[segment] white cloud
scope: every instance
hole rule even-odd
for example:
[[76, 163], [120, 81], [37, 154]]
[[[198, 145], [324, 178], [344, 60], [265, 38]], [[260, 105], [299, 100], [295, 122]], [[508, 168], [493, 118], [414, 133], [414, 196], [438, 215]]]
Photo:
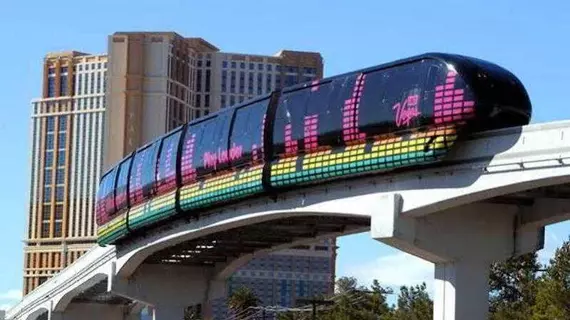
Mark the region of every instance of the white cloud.
[[11, 300], [19, 301], [22, 297], [22, 292], [19, 290], [8, 290], [8, 291], [1, 293], [0, 294], [0, 301]]
[[12, 304], [0, 304], [0, 310], [6, 311], [12, 307], [14, 305]]
[[420, 284], [425, 281], [431, 293], [434, 276], [434, 264], [409, 254], [402, 252], [394, 252], [396, 253], [385, 256], [364, 264], [349, 267], [346, 273], [357, 278], [362, 285], [370, 285], [374, 279], [378, 280], [382, 286], [392, 287], [396, 293], [402, 285], [406, 286]]
[[8, 291], [0, 293], [0, 310], [7, 310], [14, 306], [22, 297], [22, 292], [19, 290], [8, 290]]

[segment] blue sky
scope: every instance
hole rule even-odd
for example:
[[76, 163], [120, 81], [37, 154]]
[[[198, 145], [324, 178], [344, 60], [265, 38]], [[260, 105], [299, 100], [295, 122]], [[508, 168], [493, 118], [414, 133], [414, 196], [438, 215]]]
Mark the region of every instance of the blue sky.
[[[570, 1], [512, 1], [498, 0], [464, 1], [439, 0], [425, 1], [330, 1], [310, 0], [270, 1], [172, 0], [146, 1], [103, 0], [91, 2], [61, 0], [57, 1], [3, 1], [0, 5], [0, 27], [3, 31], [0, 58], [3, 63], [4, 76], [0, 77], [0, 145], [5, 148], [0, 161], [0, 172], [4, 179], [0, 186], [1, 213], [0, 236], [0, 309], [14, 302], [22, 287], [23, 243], [28, 205], [29, 171], [29, 128], [30, 100], [39, 95], [42, 58], [46, 52], [71, 49], [94, 53], [106, 53], [107, 35], [117, 31], [175, 31], [185, 36], [203, 37], [225, 51], [273, 54], [282, 48], [319, 51], [324, 55], [326, 76], [381, 63], [428, 51], [439, 51], [461, 53], [493, 61], [513, 71], [525, 84], [534, 106], [533, 122], [570, 119], [570, 107], [565, 97], [570, 83], [567, 79], [570, 73], [568, 36], [570, 32]], [[338, 275], [356, 274], [365, 282], [372, 277], [406, 283], [432, 279], [432, 266], [371, 240], [367, 233], [339, 239]], [[545, 260], [568, 235], [570, 224], [563, 223], [547, 228], [547, 248], [540, 253]]]

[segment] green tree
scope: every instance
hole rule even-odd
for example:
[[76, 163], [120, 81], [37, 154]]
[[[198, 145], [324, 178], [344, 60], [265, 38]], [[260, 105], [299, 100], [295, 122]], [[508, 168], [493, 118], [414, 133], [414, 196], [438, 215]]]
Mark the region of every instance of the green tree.
[[550, 319], [548, 320], [570, 319], [570, 241], [565, 241], [560, 248], [556, 249], [554, 257], [550, 261], [549, 265], [539, 282], [537, 288], [536, 301], [532, 309], [532, 319], [535, 320]]
[[260, 301], [251, 289], [242, 286], [233, 292], [230, 297], [228, 301], [228, 309], [232, 311], [234, 314], [238, 315], [237, 319], [242, 319], [246, 318], [250, 316], [257, 311], [249, 308], [257, 307]]
[[537, 258], [537, 254], [535, 252], [511, 258], [505, 261], [492, 264], [489, 279], [489, 307], [491, 320], [501, 320], [505, 319], [514, 320], [520, 320], [529, 319], [532, 307], [535, 303], [538, 280], [538, 273], [541, 268]]
[[404, 286], [400, 287], [400, 291], [397, 302], [397, 309], [394, 310], [392, 319], [397, 320], [431, 320], [433, 317], [433, 302], [429, 296], [426, 284], [422, 283], [421, 285], [411, 286], [410, 287]]
[[327, 310], [319, 313], [319, 319], [326, 320], [368, 320], [389, 319], [388, 316], [391, 315], [390, 309], [386, 301], [386, 295], [392, 291], [384, 289], [375, 279], [371, 288], [359, 285], [356, 279], [352, 277], [343, 277], [338, 280], [336, 284], [336, 291], [335, 296], [330, 300], [334, 301], [334, 305]]

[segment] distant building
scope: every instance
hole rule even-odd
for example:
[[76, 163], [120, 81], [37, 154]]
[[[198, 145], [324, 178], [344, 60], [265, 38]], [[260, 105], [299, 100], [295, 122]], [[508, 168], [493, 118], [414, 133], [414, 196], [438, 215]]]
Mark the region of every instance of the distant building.
[[[270, 306], [294, 307], [298, 298], [308, 298], [320, 295], [333, 294], [334, 288], [336, 253], [336, 241], [332, 239], [305, 246], [299, 246], [293, 249], [284, 250], [254, 259], [235, 273], [228, 282], [228, 297], [241, 286], [249, 287], [261, 301], [261, 305]], [[213, 319], [226, 319], [230, 317], [227, 306], [227, 297], [210, 302]], [[268, 312], [265, 319], [274, 319], [275, 315]]]
[[26, 245], [24, 249], [24, 294], [28, 293], [63, 268], [72, 263], [82, 254], [92, 246], [96, 239], [96, 225], [93, 213], [94, 203], [94, 194], [97, 188], [101, 171], [102, 143], [104, 124], [105, 99], [104, 92], [106, 77], [107, 59], [106, 55], [93, 55], [73, 51], [47, 54], [43, 62], [42, 89], [41, 98], [32, 101], [31, 131], [31, 186]]
[[[185, 38], [173, 32], [118, 32], [108, 37], [108, 55], [92, 55], [74, 51], [47, 54], [44, 60], [41, 98], [32, 101], [32, 150], [31, 154], [32, 176], [24, 268], [24, 294], [28, 293], [63, 268], [72, 263], [96, 242], [96, 226], [93, 209], [99, 180], [102, 173], [132, 151], [160, 135], [182, 124], [223, 108], [278, 88], [323, 77], [323, 61], [320, 53], [283, 50], [272, 56], [222, 52], [215, 46], [201, 38]], [[264, 303], [270, 305], [291, 305], [297, 297], [332, 292], [335, 273], [336, 249], [334, 239], [323, 243], [276, 253], [252, 261], [236, 273], [228, 283], [230, 291], [241, 285], [252, 287]], [[219, 319], [225, 319], [225, 298], [211, 303], [212, 309]]]

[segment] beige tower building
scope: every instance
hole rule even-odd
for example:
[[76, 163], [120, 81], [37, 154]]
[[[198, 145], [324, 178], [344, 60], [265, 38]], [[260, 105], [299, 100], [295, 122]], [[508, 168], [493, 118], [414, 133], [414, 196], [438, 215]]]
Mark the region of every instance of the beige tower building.
[[234, 104], [281, 87], [323, 77], [323, 62], [320, 53], [283, 50], [272, 56], [268, 56], [222, 52], [215, 46], [201, 38], [185, 38], [175, 32], [119, 32], [109, 36], [109, 78], [107, 97], [107, 124], [105, 150], [104, 170], [115, 164], [132, 151], [159, 136], [184, 123], [217, 110], [221, 107]]
[[31, 181], [30, 202], [24, 266], [24, 294], [28, 293], [61, 269], [72, 263], [94, 243], [96, 232], [96, 224], [92, 213], [94, 206], [94, 195], [101, 172], [102, 141], [104, 120], [105, 100], [104, 93], [107, 62], [107, 57], [103, 55], [90, 55], [78, 52], [49, 53], [45, 58], [42, 86], [42, 97], [32, 102], [31, 131]]

